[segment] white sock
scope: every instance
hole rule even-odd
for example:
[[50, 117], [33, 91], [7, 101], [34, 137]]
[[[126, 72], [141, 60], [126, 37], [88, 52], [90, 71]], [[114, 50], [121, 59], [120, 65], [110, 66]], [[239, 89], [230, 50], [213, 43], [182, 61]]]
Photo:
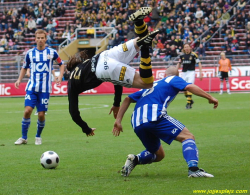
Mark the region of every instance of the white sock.
[[230, 90], [230, 85], [228, 80], [226, 84], [227, 88], [228, 93]]

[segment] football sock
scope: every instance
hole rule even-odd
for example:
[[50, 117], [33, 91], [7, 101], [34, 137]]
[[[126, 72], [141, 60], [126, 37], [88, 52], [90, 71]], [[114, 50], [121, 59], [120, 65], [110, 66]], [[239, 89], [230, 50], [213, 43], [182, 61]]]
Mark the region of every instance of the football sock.
[[137, 155], [138, 159], [138, 164], [149, 164], [153, 162], [156, 158], [156, 154], [153, 154], [146, 150], [144, 151], [143, 151], [139, 154]]
[[44, 129], [45, 123], [45, 121], [41, 121], [37, 120], [37, 132], [36, 137], [40, 137], [43, 129]]
[[141, 38], [147, 35], [148, 33], [148, 28], [146, 23], [142, 20], [138, 20], [136, 21], [135, 22], [135, 32], [139, 37], [140, 38]]
[[200, 169], [197, 167], [189, 167], [189, 170], [194, 172], [198, 170]]
[[223, 91], [223, 83], [220, 83], [220, 90]]
[[188, 165], [188, 167], [198, 167], [198, 150], [196, 146], [195, 140], [191, 139], [188, 139], [182, 142], [182, 144], [183, 154], [184, 158], [186, 161]]
[[144, 83], [149, 84], [149, 83], [153, 83], [154, 79], [153, 74], [152, 76], [152, 71], [151, 58], [149, 56], [149, 48], [145, 46], [142, 46], [141, 49], [141, 57], [140, 61], [141, 59], [139, 70], [140, 76]]
[[186, 99], [187, 97], [187, 103], [191, 104], [192, 100], [192, 93], [191, 92], [187, 92]]
[[230, 85], [228, 80], [226, 83], [227, 90], [230, 90]]
[[26, 118], [22, 118], [22, 137], [23, 139], [27, 139], [28, 127], [29, 129], [30, 123], [30, 118], [24, 119]]

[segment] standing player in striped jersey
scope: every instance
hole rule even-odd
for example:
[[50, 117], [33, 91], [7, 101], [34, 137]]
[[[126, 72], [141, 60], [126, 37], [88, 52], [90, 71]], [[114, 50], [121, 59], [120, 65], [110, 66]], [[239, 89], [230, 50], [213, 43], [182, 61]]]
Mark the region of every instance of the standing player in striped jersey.
[[52, 91], [52, 71], [53, 61], [56, 60], [60, 67], [60, 74], [56, 81], [58, 85], [61, 83], [64, 71], [64, 67], [60, 58], [57, 52], [53, 49], [45, 47], [46, 40], [47, 35], [46, 31], [40, 29], [35, 32], [35, 39], [37, 46], [27, 51], [21, 71], [18, 79], [15, 83], [15, 87], [18, 88], [22, 79], [25, 75], [28, 68], [30, 68], [30, 78], [26, 86], [25, 105], [24, 115], [22, 121], [22, 136], [15, 143], [16, 145], [27, 144], [27, 137], [28, 129], [30, 125], [30, 117], [35, 106], [37, 107], [38, 114], [37, 127], [37, 133], [35, 139], [35, 144], [38, 145], [42, 144], [41, 134], [44, 128], [45, 124], [45, 113], [48, 108], [50, 94]]
[[[177, 68], [179, 69], [181, 65], [182, 64], [183, 64], [182, 73], [182, 77], [186, 82], [193, 83], [194, 85], [195, 77], [195, 66], [198, 62], [199, 66], [200, 76], [200, 80], [202, 80], [202, 66], [197, 54], [193, 52], [189, 44], [187, 43], [185, 44], [184, 45], [183, 52], [184, 54], [180, 56], [179, 63], [178, 61]], [[189, 91], [185, 91], [184, 93], [187, 99], [186, 109], [191, 109], [194, 102], [192, 99], [192, 93]]]
[[181, 78], [174, 75], [178, 75], [178, 69], [172, 66], [166, 70], [166, 77], [158, 81], [154, 82], [153, 88], [139, 91], [126, 97], [123, 102], [119, 111], [114, 125], [113, 132], [114, 136], [118, 136], [122, 130], [121, 121], [127, 109], [132, 102], [136, 102], [133, 114], [131, 119], [132, 127], [146, 149], [137, 155], [129, 154], [125, 163], [122, 169], [122, 176], [128, 176], [137, 164], [149, 164], [153, 162], [159, 162], [164, 158], [165, 154], [162, 146], [160, 140], [162, 140], [170, 145], [173, 140], [176, 140], [182, 143], [183, 155], [189, 167], [188, 173], [188, 177], [213, 177], [213, 175], [207, 173], [202, 169], [198, 168], [198, 149], [197, 149], [194, 137], [186, 127], [180, 122], [167, 114], [167, 108], [179, 92], [180, 91], [187, 90], [197, 95], [208, 99], [209, 103], [214, 104], [214, 108], [217, 108], [218, 104], [218, 100], [213, 97], [194, 84], [188, 83]]
[[230, 90], [230, 86], [228, 76], [228, 71], [231, 71], [232, 69], [231, 63], [229, 59], [225, 57], [225, 52], [221, 52], [220, 57], [221, 55], [221, 59], [219, 60], [219, 64], [220, 80], [220, 93], [219, 93], [220, 95], [223, 94], [223, 82], [225, 78], [227, 90], [228, 95], [229, 94], [231, 94]]

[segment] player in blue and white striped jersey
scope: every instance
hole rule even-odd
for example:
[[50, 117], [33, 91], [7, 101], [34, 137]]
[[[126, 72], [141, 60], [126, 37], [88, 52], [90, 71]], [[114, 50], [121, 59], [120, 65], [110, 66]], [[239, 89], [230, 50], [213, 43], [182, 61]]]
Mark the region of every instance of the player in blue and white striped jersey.
[[182, 123], [168, 115], [166, 109], [180, 91], [187, 90], [197, 95], [208, 99], [209, 103], [214, 104], [214, 108], [217, 108], [218, 104], [218, 100], [213, 97], [194, 84], [188, 83], [178, 76], [178, 69], [175, 67], [171, 67], [166, 70], [167, 77], [155, 82], [152, 89], [145, 89], [132, 94], [125, 98], [121, 106], [114, 125], [113, 132], [114, 136], [118, 136], [122, 130], [121, 121], [127, 109], [132, 102], [136, 102], [135, 108], [131, 118], [132, 127], [146, 149], [137, 155], [129, 154], [125, 163], [122, 169], [122, 176], [128, 176], [137, 164], [147, 164], [161, 161], [165, 155], [163, 148], [160, 141], [161, 140], [170, 145], [173, 140], [176, 140], [182, 143], [183, 151], [183, 155], [189, 167], [188, 177], [213, 177], [213, 175], [207, 173], [202, 169], [198, 169], [198, 149], [197, 149], [194, 137]]
[[60, 75], [56, 80], [57, 84], [61, 83], [64, 71], [64, 66], [62, 66], [62, 61], [57, 53], [54, 49], [45, 47], [47, 36], [46, 31], [40, 29], [35, 32], [35, 40], [38, 46], [27, 51], [21, 71], [18, 79], [15, 83], [15, 87], [18, 88], [22, 79], [25, 75], [28, 68], [30, 68], [30, 78], [26, 86], [25, 107], [24, 115], [22, 121], [22, 136], [15, 143], [16, 145], [25, 144], [27, 143], [27, 137], [28, 129], [30, 125], [30, 116], [35, 106], [37, 107], [38, 114], [37, 129], [37, 133], [35, 139], [35, 144], [38, 145], [42, 144], [41, 134], [45, 125], [45, 113], [48, 108], [49, 98], [52, 91], [52, 79], [53, 61], [57, 61], [60, 67]]

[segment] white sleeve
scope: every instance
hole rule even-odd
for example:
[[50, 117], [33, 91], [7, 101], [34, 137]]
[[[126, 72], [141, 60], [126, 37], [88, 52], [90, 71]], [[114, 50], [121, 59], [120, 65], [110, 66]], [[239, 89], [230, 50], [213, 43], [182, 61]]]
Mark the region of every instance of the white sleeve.
[[196, 60], [196, 63], [199, 63], [200, 61], [198, 57]]

